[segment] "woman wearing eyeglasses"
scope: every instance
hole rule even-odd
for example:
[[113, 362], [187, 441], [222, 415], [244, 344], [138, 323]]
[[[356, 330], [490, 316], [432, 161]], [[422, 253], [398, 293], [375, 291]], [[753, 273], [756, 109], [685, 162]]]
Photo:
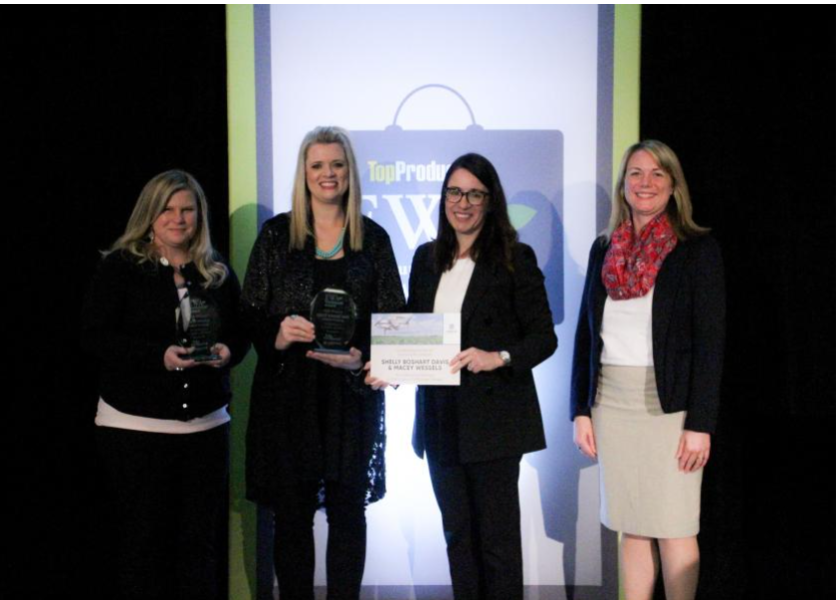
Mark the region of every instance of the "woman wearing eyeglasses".
[[[441, 195], [438, 237], [419, 248], [414, 256], [410, 278], [408, 311], [413, 312], [460, 312], [462, 316], [462, 351], [451, 360], [452, 371], [462, 371], [459, 387], [418, 386], [413, 445], [418, 456], [426, 455], [436, 499], [441, 511], [455, 599], [493, 599], [514, 600], [523, 598], [522, 558], [518, 488], [519, 466], [522, 454], [546, 448], [545, 439], [532, 369], [553, 354], [557, 344], [542, 274], [532, 248], [517, 241], [517, 233], [509, 221], [505, 196], [497, 172], [487, 159], [475, 153], [459, 157], [447, 171]], [[372, 380], [375, 388], [385, 383]]]

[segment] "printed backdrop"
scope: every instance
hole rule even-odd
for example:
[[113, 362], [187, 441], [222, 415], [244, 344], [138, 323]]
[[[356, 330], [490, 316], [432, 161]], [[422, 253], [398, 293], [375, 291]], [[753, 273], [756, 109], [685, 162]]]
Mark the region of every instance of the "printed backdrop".
[[[612, 119], [612, 71], [603, 74], [612, 52], [612, 10], [590, 6], [286, 6], [256, 7], [256, 51], [259, 201], [262, 218], [289, 210], [297, 151], [304, 134], [317, 125], [339, 125], [350, 130], [361, 172], [364, 211], [389, 231], [405, 283], [415, 247], [435, 237], [442, 177], [451, 161], [469, 150], [486, 155], [496, 165], [508, 196], [511, 217], [523, 241], [534, 247], [544, 273], [560, 347], [554, 356], [535, 370], [550, 449], [524, 457], [520, 484], [526, 584], [530, 586], [599, 586], [615, 572], [614, 558], [606, 559], [598, 517], [597, 471], [574, 451], [567, 413], [571, 345], [589, 248], [598, 228], [596, 205], [609, 186], [599, 165], [609, 164], [612, 140], [602, 135], [606, 123], [598, 123], [598, 106], [610, 106], [603, 119]], [[413, 388], [406, 386], [388, 393], [387, 497], [369, 508], [368, 553], [364, 586], [386, 586], [449, 585], [449, 576], [442, 530], [425, 463], [414, 456], [410, 444], [413, 416]], [[316, 523], [318, 546], [318, 584], [324, 584], [325, 519], [320, 514]]]

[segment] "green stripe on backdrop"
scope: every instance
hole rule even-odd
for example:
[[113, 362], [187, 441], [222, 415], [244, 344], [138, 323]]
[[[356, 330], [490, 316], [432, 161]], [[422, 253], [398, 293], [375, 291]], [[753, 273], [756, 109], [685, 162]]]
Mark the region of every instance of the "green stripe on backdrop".
[[[631, 145], [639, 140], [640, 130], [639, 122], [640, 116], [640, 71], [641, 49], [641, 5], [616, 5], [615, 10], [613, 109], [613, 181], [615, 182], [619, 165], [625, 150]], [[624, 600], [620, 563], [616, 568], [619, 575], [619, 600]], [[618, 534], [618, 544], [620, 556], [620, 534]]]
[[[249, 255], [257, 234], [257, 187], [254, 28], [254, 11], [252, 5], [228, 5], [226, 9], [227, 27], [227, 81], [229, 150], [229, 209], [231, 232], [231, 264], [241, 280], [244, 276]], [[234, 600], [250, 600], [256, 597], [256, 507], [245, 499], [245, 431], [248, 415], [248, 401], [256, 357], [252, 351], [244, 362], [235, 369], [232, 376], [233, 394], [232, 405], [230, 502], [229, 525], [229, 599]]]
[[639, 140], [640, 92], [641, 11], [641, 5], [616, 5], [615, 10], [613, 111], [613, 174], [615, 174], [625, 149]]

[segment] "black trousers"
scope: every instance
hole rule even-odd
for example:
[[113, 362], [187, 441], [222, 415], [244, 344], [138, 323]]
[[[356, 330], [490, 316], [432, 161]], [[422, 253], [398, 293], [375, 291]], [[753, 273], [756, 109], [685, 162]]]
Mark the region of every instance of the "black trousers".
[[126, 600], [149, 600], [177, 598], [181, 600], [214, 600], [225, 596], [225, 590], [219, 590], [219, 552], [223, 552], [222, 537], [228, 486], [229, 426], [225, 424], [208, 431], [190, 434], [160, 434], [101, 427], [97, 427], [97, 443], [113, 486], [120, 536], [117, 552], [119, 597]]
[[458, 465], [443, 465], [433, 460], [428, 461], [434, 492], [441, 512], [455, 600], [521, 600], [523, 596], [523, 574], [520, 513], [518, 490], [520, 456], [492, 461]]
[[[314, 600], [315, 549], [313, 529], [321, 486], [319, 482], [301, 482], [294, 486], [287, 486], [273, 504], [275, 526], [274, 541], [274, 561], [278, 582], [280, 600]], [[354, 488], [328, 481], [324, 488], [324, 500], [329, 528], [327, 550], [327, 600], [358, 600], [364, 571], [366, 547], [365, 487]]]

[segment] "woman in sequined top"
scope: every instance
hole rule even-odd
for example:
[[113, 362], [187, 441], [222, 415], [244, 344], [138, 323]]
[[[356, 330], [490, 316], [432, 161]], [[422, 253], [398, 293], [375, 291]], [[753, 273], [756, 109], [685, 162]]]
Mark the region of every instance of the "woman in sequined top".
[[[366, 535], [365, 506], [384, 496], [384, 394], [365, 385], [361, 369], [370, 354], [370, 313], [400, 311], [406, 302], [388, 233], [361, 213], [360, 180], [347, 132], [335, 127], [316, 128], [303, 139], [298, 158], [291, 212], [278, 215], [265, 223], [252, 252], [243, 290], [243, 315], [259, 357], [253, 384], [247, 443], [247, 496], [275, 512], [274, 560], [281, 598], [313, 598], [314, 559], [313, 516], [318, 507], [325, 506], [330, 530], [327, 552], [327, 578], [330, 597], [358, 598], [364, 566]], [[327, 288], [346, 290], [356, 304], [356, 325], [349, 354], [329, 354], [314, 351], [315, 327], [309, 319], [311, 301], [316, 293]]]

